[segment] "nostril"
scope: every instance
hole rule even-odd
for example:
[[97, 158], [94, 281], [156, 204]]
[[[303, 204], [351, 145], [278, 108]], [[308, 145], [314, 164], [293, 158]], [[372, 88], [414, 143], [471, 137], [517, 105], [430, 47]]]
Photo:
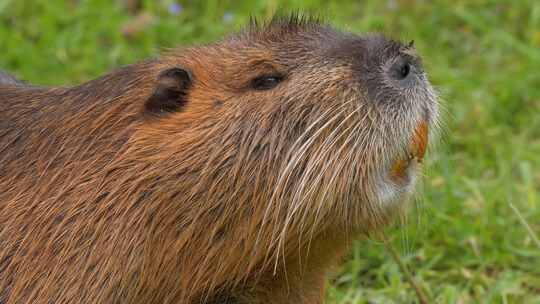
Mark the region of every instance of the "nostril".
[[391, 76], [395, 79], [400, 80], [402, 80], [408, 77], [411, 71], [411, 66], [409, 62], [405, 61], [401, 61], [396, 63], [392, 66], [392, 67], [390, 71]]
[[410, 67], [409, 63], [406, 63], [401, 67], [399, 76], [403, 79], [407, 77], [408, 76], [410, 71]]

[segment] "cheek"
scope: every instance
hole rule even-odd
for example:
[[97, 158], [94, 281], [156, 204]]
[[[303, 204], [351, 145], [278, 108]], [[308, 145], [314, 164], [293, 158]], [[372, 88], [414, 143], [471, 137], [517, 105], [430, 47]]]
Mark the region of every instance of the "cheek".
[[224, 104], [224, 101], [221, 99], [214, 99], [213, 102], [213, 108], [216, 110], [218, 110], [222, 108]]
[[204, 86], [195, 86], [193, 90], [189, 93], [188, 98], [188, 104], [187, 106], [191, 112], [196, 113], [213, 115], [217, 112], [221, 112], [231, 105], [235, 103], [234, 100], [237, 98], [232, 94], [219, 88], [211, 88]]

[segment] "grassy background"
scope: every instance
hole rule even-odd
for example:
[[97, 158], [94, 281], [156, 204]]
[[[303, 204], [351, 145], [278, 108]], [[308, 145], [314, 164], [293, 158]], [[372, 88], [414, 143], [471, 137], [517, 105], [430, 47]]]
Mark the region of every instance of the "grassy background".
[[[395, 246], [433, 303], [540, 303], [540, 249], [510, 207], [510, 202], [519, 210], [537, 236], [540, 231], [540, 1], [476, 1], [448, 0], [330, 1], [320, 0], [292, 1], [182, 1], [180, 8], [171, 0], [143, 1], [142, 9], [130, 12], [126, 7], [127, 1], [106, 1], [0, 0], [0, 67], [32, 82], [50, 85], [79, 83], [96, 76], [110, 69], [158, 54], [161, 48], [211, 41], [237, 29], [248, 21], [250, 15], [269, 18], [276, 9], [292, 10], [297, 9], [322, 15], [339, 28], [356, 32], [381, 31], [398, 38], [413, 39], [424, 59], [432, 81], [440, 90], [447, 106], [447, 132], [438, 150], [431, 153], [421, 195], [406, 225], [387, 230]], [[380, 241], [359, 241], [348, 260], [334, 279], [329, 282], [328, 303], [414, 303], [418, 299]]]

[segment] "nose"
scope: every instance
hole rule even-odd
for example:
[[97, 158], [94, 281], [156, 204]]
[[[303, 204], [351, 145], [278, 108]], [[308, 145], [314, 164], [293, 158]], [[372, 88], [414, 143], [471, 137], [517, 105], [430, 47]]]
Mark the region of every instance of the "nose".
[[396, 80], [404, 80], [408, 78], [410, 76], [411, 72], [411, 64], [408, 60], [402, 59], [404, 60], [399, 60], [393, 64], [390, 68], [388, 72], [390, 77]]

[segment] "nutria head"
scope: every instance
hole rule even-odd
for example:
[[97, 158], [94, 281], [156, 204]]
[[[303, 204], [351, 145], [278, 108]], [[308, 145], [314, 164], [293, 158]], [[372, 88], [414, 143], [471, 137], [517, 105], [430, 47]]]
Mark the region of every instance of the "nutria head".
[[[184, 162], [187, 155], [195, 153], [193, 146], [201, 147], [196, 156], [206, 160], [198, 180], [207, 198], [213, 198], [227, 210], [230, 203], [242, 202], [238, 209], [248, 208], [260, 217], [260, 226], [271, 222], [278, 235], [286, 235], [289, 229], [340, 226], [355, 230], [368, 230], [381, 223], [390, 209], [402, 203], [412, 191], [419, 163], [423, 159], [428, 133], [437, 120], [437, 99], [423, 69], [421, 60], [412, 43], [402, 44], [379, 35], [359, 35], [340, 32], [316, 21], [292, 18], [275, 20], [263, 26], [253, 25], [243, 32], [211, 45], [174, 52], [167, 57], [154, 94], [148, 100], [146, 109], [152, 116], [147, 123], [153, 134], [161, 134], [159, 141], [170, 142], [168, 162]], [[185, 141], [190, 136], [199, 143], [178, 147], [172, 143]]]
[[[5, 280], [0, 285], [0, 299], [25, 299], [29, 297], [70, 301], [114, 299], [137, 302], [198, 301], [202, 299], [256, 299], [280, 298], [296, 303], [308, 298], [304, 291], [315, 284], [325, 284], [322, 275], [338, 254], [333, 253], [344, 239], [353, 238], [355, 233], [371, 231], [387, 221], [412, 192], [419, 165], [423, 158], [429, 133], [434, 129], [438, 116], [436, 96], [427, 78], [413, 44], [402, 44], [379, 35], [359, 35], [341, 32], [316, 21], [293, 17], [256, 25], [214, 44], [174, 51], [158, 59], [128, 67], [78, 87], [60, 89], [14, 88], [0, 90], [0, 116], [4, 130], [0, 138], [13, 145], [5, 149], [0, 172], [0, 185], [8, 190], [0, 193], [0, 221], [6, 229], [0, 231], [5, 250], [0, 248], [0, 268]], [[302, 263], [307, 272], [297, 268]]]

